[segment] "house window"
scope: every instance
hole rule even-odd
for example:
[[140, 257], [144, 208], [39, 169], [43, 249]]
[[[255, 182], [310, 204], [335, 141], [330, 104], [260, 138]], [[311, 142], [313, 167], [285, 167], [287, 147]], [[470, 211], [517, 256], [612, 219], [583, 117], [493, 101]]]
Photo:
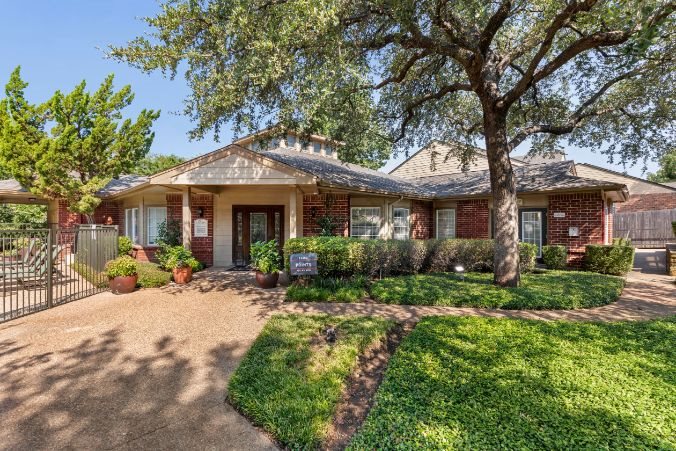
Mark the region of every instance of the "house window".
[[455, 209], [440, 209], [436, 211], [436, 235], [438, 239], [455, 238], [456, 232], [455, 228], [456, 218]]
[[367, 239], [374, 239], [379, 237], [380, 229], [380, 207], [355, 207], [351, 209], [351, 232], [350, 230], [351, 237]]
[[393, 234], [393, 238], [398, 240], [402, 240], [409, 239], [410, 222], [409, 219], [409, 208], [394, 208], [393, 215], [393, 223], [394, 229]]
[[321, 153], [321, 143], [317, 142], [315, 142], [314, 144], [313, 142], [314, 153]]
[[287, 143], [287, 147], [295, 148], [296, 142], [296, 137], [292, 135], [287, 135], [286, 141]]
[[167, 217], [166, 212], [167, 212], [166, 207], [148, 207], [147, 212], [147, 230], [147, 245], [156, 245], [158, 236], [158, 228], [161, 223], [166, 222]]
[[276, 149], [280, 147], [281, 140], [278, 138], [273, 138], [270, 142], [269, 149], [271, 150]]
[[331, 156], [333, 153], [333, 148], [334, 147], [326, 145], [328, 146], [325, 146], [325, 153], [327, 156]]
[[135, 244], [139, 244], [138, 225], [138, 208], [132, 208], [130, 209], [125, 209], [125, 235]]

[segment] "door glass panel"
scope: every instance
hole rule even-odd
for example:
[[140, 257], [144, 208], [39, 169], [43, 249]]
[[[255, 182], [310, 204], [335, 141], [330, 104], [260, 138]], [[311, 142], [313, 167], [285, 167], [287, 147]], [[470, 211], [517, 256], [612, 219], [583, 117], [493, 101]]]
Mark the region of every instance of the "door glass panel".
[[253, 243], [260, 241], [267, 241], [267, 213], [250, 213], [250, 242]]
[[281, 236], [281, 216], [280, 212], [275, 212], [274, 215], [274, 226], [275, 240], [280, 244], [282, 243]]
[[521, 240], [524, 242], [533, 244], [537, 246], [537, 257], [541, 258], [542, 242], [542, 212], [522, 212], [521, 220], [522, 222], [522, 235]]

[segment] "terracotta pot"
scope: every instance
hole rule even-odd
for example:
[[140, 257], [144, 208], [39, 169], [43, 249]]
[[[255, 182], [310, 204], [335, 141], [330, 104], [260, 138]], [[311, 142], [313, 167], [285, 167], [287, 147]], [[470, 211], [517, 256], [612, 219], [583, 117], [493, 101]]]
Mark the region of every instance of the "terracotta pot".
[[259, 271], [256, 271], [256, 281], [259, 286], [264, 289], [268, 289], [275, 288], [277, 285], [279, 274], [278, 272], [270, 273], [263, 273]]
[[173, 270], [173, 279], [176, 284], [185, 284], [189, 283], [192, 279], [192, 268], [188, 266], [187, 267], [175, 268]]
[[109, 286], [113, 294], [127, 294], [132, 292], [135, 290], [138, 279], [138, 275], [131, 276], [120, 276], [112, 278], [109, 278]]

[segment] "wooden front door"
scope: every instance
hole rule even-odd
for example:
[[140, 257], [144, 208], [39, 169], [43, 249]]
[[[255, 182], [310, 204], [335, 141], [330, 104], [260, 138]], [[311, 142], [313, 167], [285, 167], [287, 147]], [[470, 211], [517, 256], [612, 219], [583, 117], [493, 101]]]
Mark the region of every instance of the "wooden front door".
[[245, 266], [249, 264], [250, 258], [250, 244], [260, 241], [268, 241], [274, 239], [279, 243], [280, 251], [284, 241], [284, 206], [274, 206], [238, 205], [233, 207], [233, 263], [237, 266]]

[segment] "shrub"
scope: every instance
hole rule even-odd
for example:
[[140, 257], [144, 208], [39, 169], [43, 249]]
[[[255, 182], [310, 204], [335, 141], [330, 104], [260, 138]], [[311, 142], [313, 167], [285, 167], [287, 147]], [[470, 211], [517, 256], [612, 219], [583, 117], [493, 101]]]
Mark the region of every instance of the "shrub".
[[[455, 265], [463, 265], [467, 271], [480, 271], [489, 272], [493, 270], [494, 241], [484, 239], [414, 240], [367, 240], [339, 237], [305, 237], [287, 240], [284, 247], [285, 267], [289, 271], [289, 256], [294, 253], [316, 253], [318, 258], [318, 271], [320, 276], [328, 278], [350, 277], [356, 274], [363, 274], [371, 277], [404, 274], [416, 274], [422, 272], [443, 272], [454, 271]], [[536, 246], [521, 242], [519, 248], [521, 263], [520, 268], [522, 272], [532, 271], [535, 265]]]
[[558, 270], [561, 269], [565, 269], [567, 262], [567, 248], [562, 245], [545, 245], [542, 249], [544, 263], [548, 269]]
[[161, 222], [158, 224], [157, 231], [157, 241], [159, 243], [171, 246], [177, 246], [181, 244], [182, 225], [180, 220], [170, 219]]
[[584, 266], [587, 271], [616, 275], [623, 275], [630, 271], [633, 265], [634, 253], [634, 248], [630, 246], [620, 245], [587, 245], [584, 260]]
[[672, 224], [672, 232], [675, 238], [676, 236], [676, 221], [673, 221]]
[[614, 245], [625, 246], [631, 246], [631, 239], [629, 238], [613, 238], [612, 244]]
[[143, 288], [155, 288], [167, 285], [171, 280], [171, 273], [160, 268], [157, 264], [150, 262], [138, 262], [138, 277], [137, 286]]
[[251, 263], [254, 268], [259, 271], [267, 274], [279, 272], [281, 269], [281, 257], [278, 250], [278, 244], [276, 240], [272, 240], [265, 242], [257, 242], [252, 244], [250, 249]]
[[192, 254], [192, 252], [181, 245], [173, 246], [162, 244], [161, 243], [159, 251], [155, 254], [161, 268], [167, 270], [172, 270], [176, 268], [190, 266], [194, 272], [201, 270], [203, 266]]
[[366, 287], [367, 281], [364, 276], [358, 276], [352, 279], [338, 279], [316, 278], [311, 281], [309, 285], [305, 285], [297, 283], [292, 284], [287, 290], [286, 299], [290, 301], [313, 302], [330, 302], [349, 303], [358, 301], [367, 295]]
[[105, 266], [105, 273], [110, 278], [132, 276], [138, 274], [138, 264], [136, 260], [129, 256], [124, 255], [110, 261]]
[[132, 240], [128, 237], [124, 236], [120, 236], [118, 239], [118, 252], [120, 256], [124, 255], [128, 255], [132, 250], [133, 248], [133, 244]]

